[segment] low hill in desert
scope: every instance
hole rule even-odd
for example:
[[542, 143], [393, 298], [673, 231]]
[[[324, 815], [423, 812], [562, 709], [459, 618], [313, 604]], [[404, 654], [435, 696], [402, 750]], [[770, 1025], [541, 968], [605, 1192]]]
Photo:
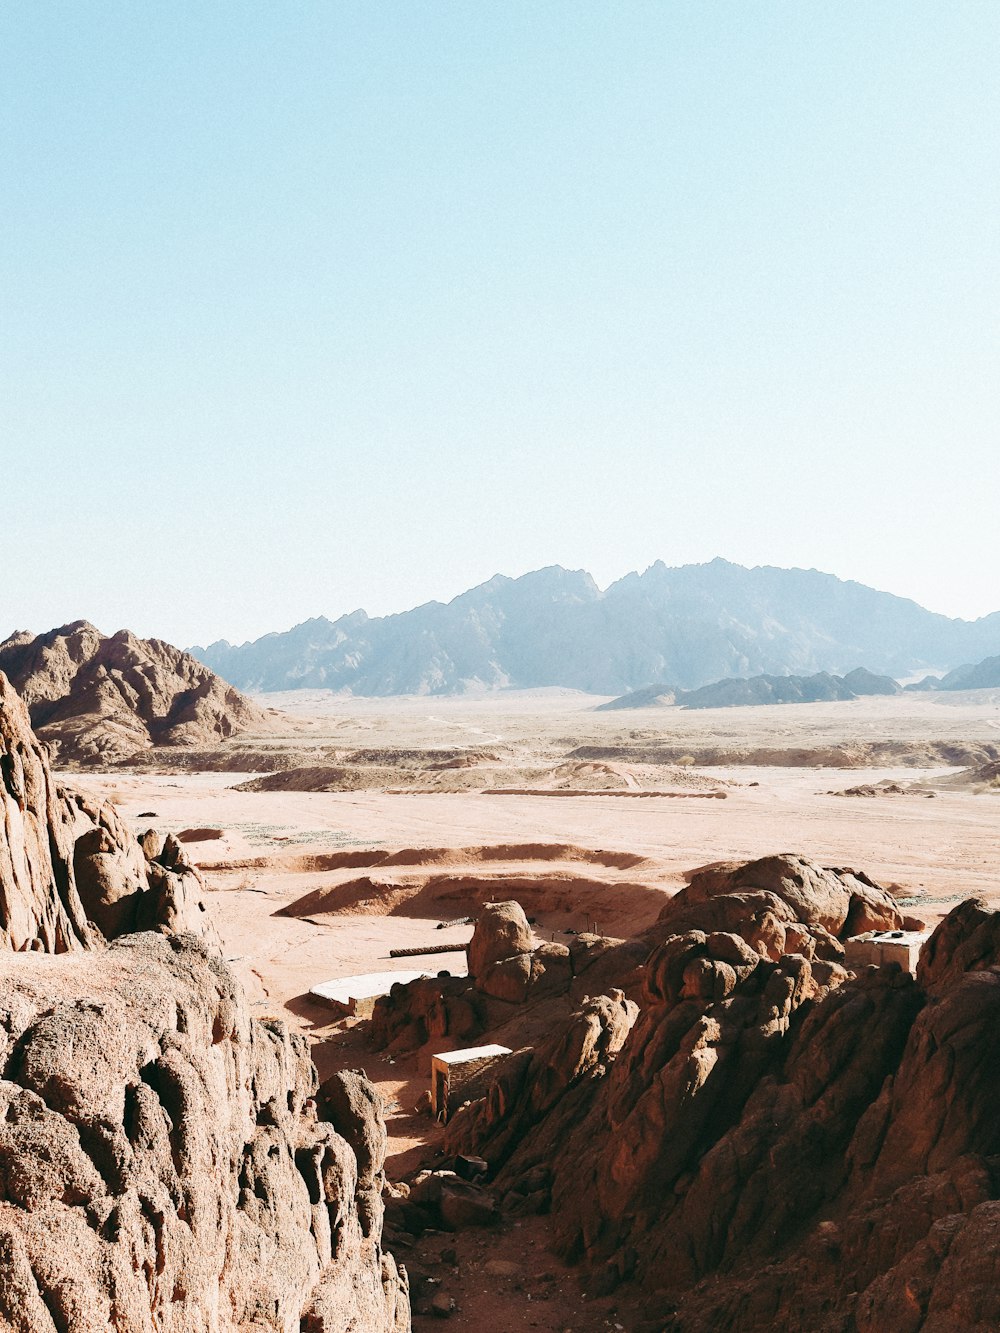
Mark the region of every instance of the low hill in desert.
[[875, 674], [860, 666], [843, 677], [824, 672], [808, 676], [787, 675], [777, 676], [766, 674], [748, 678], [728, 678], [691, 690], [672, 690], [666, 685], [653, 685], [599, 705], [597, 711], [611, 711], [674, 705], [691, 709], [750, 706], [754, 705], [838, 701], [880, 695], [899, 694], [902, 688], [892, 677]]
[[1000, 656], [992, 656], [974, 664], [966, 664], [958, 667], [941, 677], [929, 676], [906, 687], [912, 691], [962, 691], [1000, 687]]
[[814, 570], [740, 566], [718, 558], [708, 563], [671, 568], [660, 562], [600, 589], [589, 573], [555, 566], [514, 578], [499, 575], [445, 603], [432, 602], [392, 616], [370, 617], [361, 609], [332, 621], [322, 616], [240, 646], [221, 641], [191, 652], [240, 688], [267, 691], [325, 688], [366, 696], [443, 695], [478, 689], [561, 687], [617, 696], [660, 680], [688, 690], [725, 677], [846, 672], [863, 661], [871, 670], [898, 676], [951, 667], [1000, 650], [1000, 611], [970, 623], [933, 613], [910, 600]]
[[268, 727], [269, 715], [187, 653], [159, 640], [142, 640], [125, 629], [108, 638], [84, 620], [40, 634], [17, 632], [0, 645], [0, 666], [29, 708], [32, 723], [39, 736], [51, 744], [60, 763], [117, 763], [151, 747], [214, 745], [250, 728]]

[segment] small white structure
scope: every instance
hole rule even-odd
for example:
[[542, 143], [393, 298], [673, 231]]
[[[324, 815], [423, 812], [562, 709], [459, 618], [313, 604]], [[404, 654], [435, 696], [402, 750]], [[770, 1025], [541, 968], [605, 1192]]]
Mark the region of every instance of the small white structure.
[[512, 1053], [510, 1048], [495, 1044], [481, 1046], [431, 1055], [431, 1093], [433, 1114], [446, 1120], [450, 1110], [461, 1093], [461, 1100], [468, 1100], [474, 1089], [474, 1080], [499, 1059]]
[[914, 974], [921, 947], [929, 937], [930, 931], [898, 931], [871, 932], [847, 939], [845, 943], [845, 962], [848, 967], [854, 969], [870, 965], [880, 966], [892, 962], [898, 963], [903, 970]]
[[[390, 971], [355, 975], [320, 983], [310, 989], [309, 994], [311, 998], [351, 1016], [371, 1017], [376, 999], [388, 994], [395, 983], [408, 983], [419, 979], [438, 976], [439, 972], [394, 970]], [[465, 975], [465, 968], [451, 967], [447, 970], [451, 976]]]

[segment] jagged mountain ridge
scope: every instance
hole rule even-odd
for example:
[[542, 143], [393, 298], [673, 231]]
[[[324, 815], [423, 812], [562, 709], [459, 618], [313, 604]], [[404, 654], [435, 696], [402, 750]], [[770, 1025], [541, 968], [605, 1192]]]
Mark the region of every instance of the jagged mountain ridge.
[[333, 621], [320, 617], [236, 647], [223, 640], [190, 653], [240, 689], [274, 691], [298, 688], [329, 688], [369, 696], [458, 693], [474, 687], [562, 687], [615, 696], [639, 689], [653, 680], [668, 680], [677, 688], [693, 689], [725, 677], [849, 672], [861, 663], [878, 674], [905, 675], [926, 668], [944, 668], [1000, 651], [1000, 611], [971, 623], [930, 612], [913, 601], [813, 570], [744, 567], [721, 560], [670, 569], [660, 561], [642, 573], [631, 573], [602, 591], [588, 573], [554, 566], [514, 579], [499, 575], [446, 603], [430, 602], [406, 612], [374, 618], [359, 610]]
[[117, 762], [152, 746], [215, 744], [251, 726], [267, 726], [267, 714], [195, 658], [160, 640], [142, 640], [125, 629], [108, 638], [86, 621], [77, 621], [39, 635], [19, 631], [0, 644], [0, 666], [28, 707], [33, 727], [56, 751], [60, 762]]

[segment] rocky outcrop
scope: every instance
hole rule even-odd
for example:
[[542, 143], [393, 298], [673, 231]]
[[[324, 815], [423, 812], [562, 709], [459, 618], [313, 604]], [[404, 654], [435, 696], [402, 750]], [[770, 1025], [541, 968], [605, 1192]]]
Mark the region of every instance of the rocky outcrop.
[[58, 786], [52, 775], [47, 752], [32, 733], [27, 708], [0, 672], [0, 903], [0, 947], [56, 953], [95, 945], [124, 933], [142, 929], [188, 930], [208, 938], [215, 936], [205, 912], [200, 879], [175, 840], [146, 839], [145, 850], [121, 821], [113, 807], [87, 794]]
[[840, 940], [869, 931], [899, 929], [903, 918], [891, 895], [864, 874], [847, 869], [822, 867], [796, 854], [780, 854], [745, 863], [719, 862], [690, 872], [688, 885], [665, 904], [656, 922], [645, 935], [653, 941], [690, 930], [736, 932], [758, 952], [774, 961], [789, 952], [835, 960], [843, 955]]
[[28, 632], [16, 633], [0, 645], [0, 665], [29, 708], [32, 724], [41, 738], [52, 746], [61, 764], [116, 764], [154, 746], [214, 745], [249, 728], [268, 728], [268, 715], [190, 655], [158, 640], [142, 640], [125, 630], [106, 638], [89, 623], [81, 621], [36, 636]]
[[254, 1022], [234, 976], [195, 937], [138, 934], [88, 956], [0, 955], [0, 1061], [0, 1324], [16, 1333], [153, 1333], [287, 1333], [402, 1332], [409, 1327], [405, 1278], [380, 1248], [377, 1218], [364, 1225], [357, 1207], [361, 1179], [377, 1178], [385, 1143], [372, 1134], [367, 1158], [351, 1146], [358, 1130], [349, 1105], [335, 1108], [333, 1124], [316, 1117], [316, 1076], [305, 1042], [276, 1021]]
[[255, 1022], [237, 981], [219, 959], [196, 875], [177, 840], [148, 831], [139, 842], [109, 806], [56, 785], [23, 703], [0, 673], [0, 1328], [18, 1333], [294, 1333], [406, 1333], [410, 1326], [406, 1276], [381, 1248], [381, 1186], [386, 1137], [380, 1102], [361, 1075], [341, 1075], [341, 1096], [326, 1084], [322, 1118], [317, 1111], [317, 1078], [305, 1042], [276, 1021]]
[[0, 672], [0, 908], [0, 947], [16, 950], [40, 949], [52, 953], [90, 944], [95, 937], [76, 890], [73, 872], [74, 822], [71, 806], [52, 778], [46, 753], [33, 735], [27, 710], [5, 676]]
[[595, 1292], [641, 1290], [642, 1328], [688, 1333], [754, 1333], [773, 1326], [794, 1333], [935, 1333], [1000, 1323], [1000, 1123], [994, 1113], [1000, 1057], [1000, 914], [975, 901], [957, 906], [926, 944], [916, 979], [893, 965], [852, 975], [816, 947], [886, 906], [880, 890], [857, 872], [826, 871], [784, 856], [745, 867], [713, 867], [694, 877], [683, 916], [727, 898], [772, 895], [806, 931], [813, 952], [771, 955], [771, 938], [749, 943], [760, 923], [731, 931], [684, 929], [660, 939], [647, 961], [641, 1010], [596, 1063], [572, 1059], [579, 1031], [615, 1030], [602, 1015], [615, 996], [590, 1001], [546, 1044], [509, 1060], [486, 1096], [457, 1113], [447, 1130], [451, 1150], [484, 1157], [504, 1209], [551, 1212], [555, 1246], [564, 1257], [583, 1260]]
[[559, 1157], [560, 1141], [586, 1118], [598, 1087], [637, 1019], [638, 1007], [617, 989], [609, 994], [586, 1000], [570, 1020], [536, 1050], [524, 1049], [504, 1061], [499, 1077], [492, 1084], [486, 1097], [463, 1108], [447, 1127], [446, 1148], [451, 1153], [482, 1155], [493, 1172], [495, 1188], [508, 1195], [507, 1208], [515, 1212], [548, 1212], [553, 1175], [552, 1166]]
[[515, 1046], [527, 1045], [565, 1019], [584, 998], [607, 991], [613, 985], [637, 989], [648, 947], [642, 940], [622, 940], [591, 934], [572, 936], [570, 945], [549, 941], [537, 942], [520, 903], [512, 900], [484, 905], [468, 948], [468, 976], [425, 978], [407, 984], [397, 983], [375, 1005], [368, 1037], [373, 1048], [403, 1052], [416, 1050], [433, 1040], [439, 1049], [466, 1044], [488, 1030], [492, 1040]]

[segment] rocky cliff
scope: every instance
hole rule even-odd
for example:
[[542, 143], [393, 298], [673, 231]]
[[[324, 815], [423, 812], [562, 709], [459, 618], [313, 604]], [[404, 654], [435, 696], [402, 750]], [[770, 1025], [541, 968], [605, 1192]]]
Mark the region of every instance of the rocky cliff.
[[358, 1138], [358, 1122], [345, 1114], [341, 1132], [316, 1116], [317, 1079], [304, 1040], [290, 1035], [281, 1021], [254, 1022], [234, 976], [193, 936], [136, 934], [92, 955], [0, 955], [3, 996], [0, 1006], [0, 1314], [17, 1333], [153, 1333], [226, 1333], [382, 1331], [400, 1333], [409, 1327], [405, 1288], [391, 1256], [380, 1252], [378, 1215], [359, 1213], [359, 1156], [346, 1135]]
[[159, 640], [142, 640], [125, 630], [107, 638], [83, 620], [39, 635], [18, 632], [0, 645], [0, 666], [29, 708], [33, 727], [53, 748], [60, 763], [116, 763], [153, 746], [213, 745], [252, 727], [267, 728], [268, 715], [191, 656]]
[[838, 960], [838, 936], [884, 908], [864, 876], [819, 870], [793, 858], [770, 858], [751, 867], [709, 867], [659, 925], [661, 936], [648, 957], [640, 1012], [615, 993], [587, 1000], [567, 1025], [534, 1050], [511, 1058], [485, 1098], [460, 1111], [448, 1128], [451, 1150], [478, 1153], [490, 1163], [493, 1185], [509, 1210], [550, 1211], [557, 1250], [584, 1262], [596, 1292], [639, 1288], [649, 1331], [753, 1333], [771, 1327], [798, 1333], [937, 1333], [995, 1327], [1000, 1321], [1000, 1123], [994, 1113], [1000, 1036], [1000, 914], [975, 901], [957, 906], [927, 943], [915, 978], [893, 966], [850, 975]]
[[56, 786], [23, 704], [0, 673], [0, 1298], [0, 1328], [18, 1333], [373, 1333], [403, 1333], [410, 1328], [406, 1278], [381, 1247], [381, 1190], [385, 1135], [378, 1098], [360, 1075], [341, 1075], [319, 1089], [306, 1044], [279, 1021], [254, 1021], [238, 983], [217, 955], [197, 879], [176, 842], [148, 833], [139, 844], [110, 808]]

